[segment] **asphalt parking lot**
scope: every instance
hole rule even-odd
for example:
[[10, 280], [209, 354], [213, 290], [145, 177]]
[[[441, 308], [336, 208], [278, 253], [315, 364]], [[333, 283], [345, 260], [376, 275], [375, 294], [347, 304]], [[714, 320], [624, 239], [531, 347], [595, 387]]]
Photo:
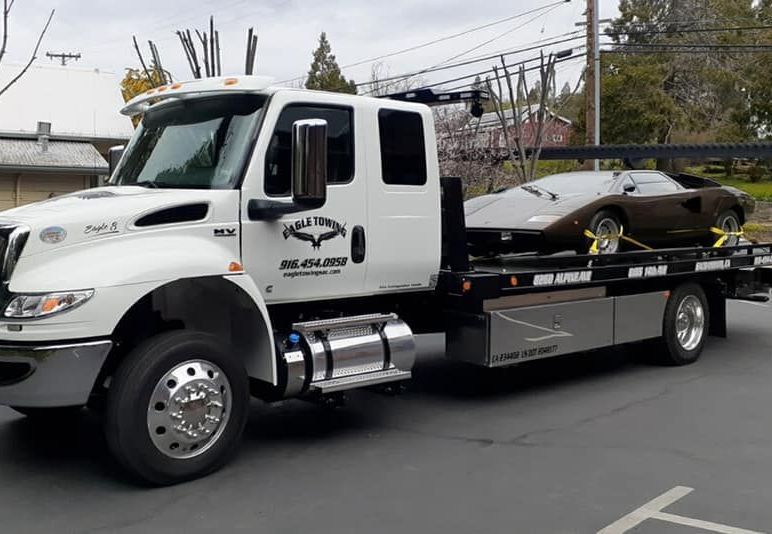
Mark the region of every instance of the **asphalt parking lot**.
[[[0, 532], [199, 532], [474, 533], [592, 533], [608, 527], [607, 532], [669, 533], [710, 532], [711, 525], [726, 528], [722, 532], [772, 531], [772, 306], [730, 302], [730, 339], [712, 339], [700, 362], [687, 368], [664, 368], [643, 363], [628, 351], [601, 352], [495, 371], [471, 368], [441, 359], [435, 339], [424, 345], [432, 354], [422, 358], [406, 394], [393, 398], [366, 392], [353, 392], [346, 407], [334, 411], [295, 401], [272, 407], [255, 405], [241, 455], [224, 470], [203, 480], [171, 488], [138, 488], [125, 481], [107, 456], [98, 425], [88, 416], [68, 425], [37, 427], [5, 408], [0, 409]], [[661, 519], [644, 506], [659, 497]]]

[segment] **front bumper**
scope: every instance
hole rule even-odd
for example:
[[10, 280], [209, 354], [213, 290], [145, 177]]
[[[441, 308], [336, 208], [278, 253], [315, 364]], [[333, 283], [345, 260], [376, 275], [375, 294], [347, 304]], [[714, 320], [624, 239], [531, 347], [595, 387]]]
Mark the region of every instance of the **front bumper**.
[[112, 342], [107, 340], [76, 343], [42, 344], [36, 346], [14, 345], [4, 345], [0, 343], [0, 405], [27, 407], [53, 407], [83, 405], [87, 402], [102, 366], [112, 346]]

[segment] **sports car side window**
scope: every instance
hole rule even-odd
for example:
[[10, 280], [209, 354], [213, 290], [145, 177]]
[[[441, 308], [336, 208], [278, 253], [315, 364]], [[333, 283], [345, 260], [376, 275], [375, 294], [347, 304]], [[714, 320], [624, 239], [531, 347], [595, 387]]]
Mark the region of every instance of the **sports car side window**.
[[679, 187], [666, 176], [657, 172], [640, 172], [632, 174], [632, 178], [637, 188], [640, 195], [661, 195], [679, 192]]

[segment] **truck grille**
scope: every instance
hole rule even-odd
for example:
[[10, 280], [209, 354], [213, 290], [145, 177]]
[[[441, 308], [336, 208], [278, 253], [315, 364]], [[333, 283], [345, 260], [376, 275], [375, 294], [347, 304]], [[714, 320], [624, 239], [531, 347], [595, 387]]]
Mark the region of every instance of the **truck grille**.
[[0, 280], [5, 285], [9, 281], [21, 253], [29, 235], [29, 228], [23, 225], [8, 223], [0, 223]]

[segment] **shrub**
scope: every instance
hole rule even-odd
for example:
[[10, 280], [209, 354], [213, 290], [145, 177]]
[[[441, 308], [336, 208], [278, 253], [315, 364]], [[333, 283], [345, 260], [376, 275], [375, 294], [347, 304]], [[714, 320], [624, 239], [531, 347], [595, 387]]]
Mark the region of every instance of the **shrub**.
[[748, 171], [749, 180], [753, 183], [757, 183], [760, 182], [766, 173], [766, 169], [759, 165], [755, 165], [749, 168]]

